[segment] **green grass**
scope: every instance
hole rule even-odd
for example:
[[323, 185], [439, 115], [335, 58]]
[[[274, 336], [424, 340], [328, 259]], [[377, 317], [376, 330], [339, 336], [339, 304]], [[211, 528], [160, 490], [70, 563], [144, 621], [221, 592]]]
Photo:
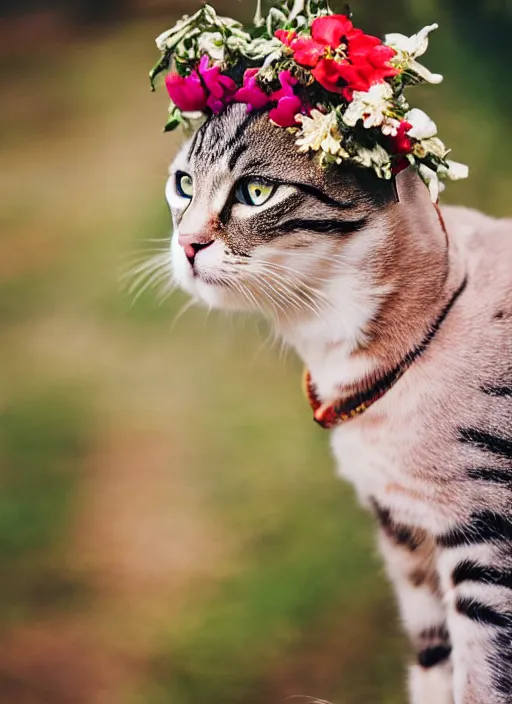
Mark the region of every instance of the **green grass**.
[[82, 464], [88, 441], [90, 417], [83, 405], [83, 400], [70, 389], [60, 388], [34, 389], [31, 394], [7, 405], [0, 418], [0, 458], [4, 469], [0, 483], [0, 596], [0, 617], [8, 619], [39, 615], [47, 608], [67, 609], [75, 598], [88, 589], [78, 578], [63, 572], [60, 562], [68, 545], [68, 531], [76, 505], [76, 494], [81, 476]]
[[[368, 601], [374, 598], [376, 563], [371, 557], [371, 542], [366, 531], [361, 530], [361, 518], [341, 493], [324, 491], [319, 493], [309, 492], [309, 502], [304, 495], [294, 504], [286, 503], [278, 525], [253, 537], [249, 557], [242, 573], [227, 584], [213, 600], [191, 616], [192, 624], [185, 624], [179, 639], [174, 638], [169, 646], [170, 666], [163, 679], [172, 695], [168, 701], [189, 703], [211, 699], [228, 703], [258, 701], [252, 695], [279, 661], [302, 640], [307, 638], [317, 619], [330, 610], [333, 603], [343, 612], [360, 615]], [[346, 632], [353, 636], [355, 625], [351, 618], [347, 618]], [[371, 644], [366, 655], [370, 659], [376, 655]], [[343, 517], [341, 521], [337, 509], [344, 505]], [[343, 628], [342, 618], [338, 624]]]

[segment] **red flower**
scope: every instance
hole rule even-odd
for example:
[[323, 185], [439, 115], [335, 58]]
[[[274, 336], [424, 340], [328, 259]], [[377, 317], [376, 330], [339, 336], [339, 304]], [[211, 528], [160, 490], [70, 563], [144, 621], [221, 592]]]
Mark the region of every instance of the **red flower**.
[[311, 27], [311, 33], [314, 40], [324, 45], [335, 49], [343, 42], [343, 38], [347, 36], [352, 32], [361, 32], [361, 30], [354, 30], [353, 25], [349, 18], [344, 15], [337, 15], [333, 14], [328, 16], [320, 17], [314, 20]]
[[317, 65], [319, 61], [324, 60], [322, 57], [326, 54], [326, 46], [307, 37], [299, 37], [293, 41], [291, 47], [294, 53], [294, 60], [301, 65], [309, 68], [313, 68]]
[[298, 36], [294, 30], [286, 30], [282, 29], [275, 31], [275, 35], [281, 42], [287, 46], [291, 46], [291, 42]]
[[312, 75], [328, 91], [342, 94], [348, 101], [352, 100], [352, 91], [367, 91], [373, 85], [398, 74], [399, 70], [388, 63], [395, 54], [395, 50], [382, 44], [379, 39], [354, 28], [351, 21], [344, 15], [331, 15], [315, 19], [311, 26], [311, 38], [303, 37], [291, 38], [290, 33], [276, 32], [276, 36], [293, 50], [295, 61], [301, 65], [312, 69]]
[[412, 148], [412, 140], [406, 133], [412, 128], [412, 124], [404, 120], [400, 124], [396, 136], [391, 138], [392, 152], [396, 154], [407, 154], [411, 152]]
[[401, 156], [393, 161], [392, 168], [392, 174], [395, 176], [402, 172], [404, 170], [410, 166], [409, 161], [405, 157]]

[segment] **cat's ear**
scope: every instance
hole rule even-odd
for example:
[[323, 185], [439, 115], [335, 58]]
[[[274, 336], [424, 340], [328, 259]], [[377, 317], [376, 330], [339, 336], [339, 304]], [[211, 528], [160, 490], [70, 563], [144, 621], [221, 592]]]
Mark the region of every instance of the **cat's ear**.
[[395, 200], [396, 203], [399, 203], [400, 201], [398, 190], [396, 182], [396, 178], [397, 177], [393, 176], [391, 182], [392, 187]]
[[392, 180], [398, 196], [398, 202], [406, 203], [414, 201], [424, 202], [426, 206], [432, 202], [430, 192], [425, 186], [422, 180], [415, 169], [410, 167], [404, 169], [394, 176]]

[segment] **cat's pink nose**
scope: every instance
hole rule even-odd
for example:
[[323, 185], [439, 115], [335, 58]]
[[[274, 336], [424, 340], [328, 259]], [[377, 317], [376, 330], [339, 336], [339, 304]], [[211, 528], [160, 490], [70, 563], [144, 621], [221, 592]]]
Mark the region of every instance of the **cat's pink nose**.
[[213, 244], [214, 240], [205, 235], [199, 234], [184, 234], [180, 233], [178, 239], [178, 243], [183, 247], [185, 255], [191, 264], [193, 265], [196, 254], [202, 249], [204, 249]]

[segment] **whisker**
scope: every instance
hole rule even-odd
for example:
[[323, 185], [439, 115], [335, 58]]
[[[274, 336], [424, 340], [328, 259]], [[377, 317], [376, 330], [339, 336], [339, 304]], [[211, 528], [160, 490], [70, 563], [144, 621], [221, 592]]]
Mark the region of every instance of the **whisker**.
[[[274, 298], [265, 288], [261, 286], [261, 282], [258, 276], [250, 276], [255, 282], [258, 287], [258, 291], [262, 294], [269, 303], [271, 308], [271, 312], [273, 316], [275, 323], [276, 328], [279, 323], [279, 318], [278, 307], [286, 316], [286, 312]], [[251, 297], [255, 305], [257, 310], [261, 308], [253, 294], [247, 287], [243, 287]]]
[[140, 288], [137, 292], [132, 301], [131, 306], [133, 307], [142, 294], [151, 287], [156, 285], [162, 282], [167, 275], [167, 272], [163, 271], [157, 271], [151, 276], [145, 282]]
[[173, 319], [171, 324], [169, 330], [172, 331], [177, 323], [186, 312], [192, 307], [197, 304], [197, 300], [191, 297], [188, 301], [183, 304]]
[[[279, 279], [280, 283], [287, 286], [290, 294], [294, 294], [296, 299], [300, 300], [302, 303], [304, 297], [313, 305], [315, 306], [315, 311], [320, 315], [320, 310], [319, 303], [317, 299], [321, 299], [323, 303], [331, 308], [333, 312], [340, 313], [323, 291], [312, 287], [305, 283], [302, 278], [306, 273], [299, 272], [291, 268], [280, 265], [277, 265], [277, 269], [282, 269], [297, 274], [300, 279], [300, 283], [301, 289], [307, 289], [300, 291], [301, 296], [297, 292], [289, 290], [291, 283], [282, 278]], [[267, 264], [271, 270], [273, 267], [274, 263]], [[262, 263], [258, 263], [261, 267]], [[265, 268], [267, 265], [265, 262]]]
[[[300, 271], [291, 267], [274, 262], [266, 260], [262, 260], [261, 263], [266, 267], [270, 267], [274, 269], [277, 269], [292, 273], [302, 278], [306, 277], [310, 280], [323, 282], [326, 280], [320, 277], [312, 276], [308, 273], [304, 271]], [[261, 262], [257, 262], [258, 265]]]
[[[279, 267], [279, 269], [283, 268], [283, 270], [296, 274], [299, 279], [301, 289], [305, 289], [311, 293], [314, 297], [323, 298], [324, 302], [329, 302], [329, 300], [322, 290], [308, 285], [302, 278], [308, 275], [304, 272], [295, 271], [295, 270], [288, 267]], [[268, 264], [269, 268], [273, 269], [272, 264]], [[266, 264], [264, 269], [265, 273], [269, 273], [268, 270], [266, 272], [265, 270], [267, 266]], [[275, 272], [279, 275], [280, 271]]]
[[[284, 291], [274, 287], [269, 281], [262, 276], [261, 280], [265, 282], [268, 287], [277, 295], [279, 296], [280, 300], [284, 301], [285, 303], [289, 303], [298, 310], [300, 310], [300, 307], [297, 302], [286, 296], [287, 292], [285, 289]], [[280, 282], [276, 282], [279, 284]]]
[[[277, 293], [267, 281], [261, 277], [253, 273], [252, 277], [260, 287], [261, 292], [265, 294], [265, 290], [262, 286], [263, 283], [272, 289], [277, 295]], [[269, 295], [266, 291], [267, 298], [273, 301], [273, 302], [282, 312], [285, 317], [289, 319], [288, 313], [279, 302], [279, 301], [274, 298], [271, 294]], [[280, 300], [283, 300], [282, 296]], [[255, 300], [256, 306], [257, 304]]]
[[161, 289], [157, 294], [157, 299], [160, 303], [161, 300], [166, 298], [174, 291], [179, 287], [179, 285], [170, 269], [168, 269], [167, 272], [168, 276]]
[[[290, 288], [291, 283], [281, 278], [276, 283], [284, 288], [283, 294], [288, 296], [289, 302], [292, 302], [292, 296], [295, 303], [295, 307], [300, 309], [300, 305], [305, 305], [314, 313], [318, 315], [319, 311], [318, 304], [314, 297], [309, 294], [305, 291], [301, 291], [302, 296], [297, 292]], [[308, 287], [317, 296], [320, 292]]]
[[[162, 263], [153, 262], [152, 264], [138, 267], [133, 269], [122, 278], [120, 282], [128, 284], [128, 292], [131, 293], [137, 286], [140, 282], [153, 273], [160, 270], [167, 269], [167, 265], [162, 262]], [[131, 282], [126, 280], [131, 279]]]
[[138, 288], [141, 285], [149, 278], [151, 278], [154, 274], [159, 273], [168, 273], [168, 267], [162, 264], [160, 265], [156, 265], [152, 268], [148, 268], [143, 271], [137, 277], [130, 285], [128, 288], [128, 294], [130, 295], [134, 293]]
[[[257, 275], [253, 274], [252, 278], [257, 284], [262, 292], [276, 304], [282, 312], [286, 319], [289, 321], [290, 319], [288, 312], [283, 307], [279, 301], [284, 302], [282, 303], [292, 305], [296, 310], [301, 311], [296, 301], [294, 301], [281, 290], [279, 290], [272, 286], [268, 280], [261, 275]], [[277, 300], [275, 296], [279, 297]], [[272, 295], [273, 292], [276, 296]]]
[[120, 281], [123, 281], [128, 278], [136, 276], [148, 270], [153, 270], [162, 266], [170, 266], [170, 261], [167, 254], [160, 253], [149, 258], [145, 258], [131, 267], [130, 269], [120, 276]]
[[171, 277], [166, 277], [162, 284], [160, 291], [157, 291], [155, 296], [158, 306], [161, 306], [170, 296], [178, 287], [177, 283], [172, 280]]

